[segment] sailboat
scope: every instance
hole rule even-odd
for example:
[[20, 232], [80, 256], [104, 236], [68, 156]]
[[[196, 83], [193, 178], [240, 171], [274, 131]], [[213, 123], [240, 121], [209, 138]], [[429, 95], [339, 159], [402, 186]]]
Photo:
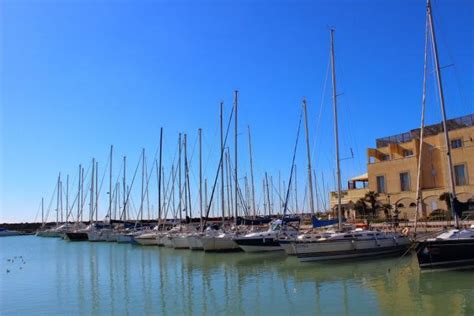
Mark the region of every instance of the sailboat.
[[[283, 218], [272, 221], [266, 231], [258, 231], [250, 232], [242, 236], [238, 236], [234, 240], [239, 246], [243, 250], [246, 252], [258, 252], [279, 251], [283, 251], [284, 249], [280, 243], [280, 239], [285, 240], [292, 240], [298, 235], [298, 229], [288, 223], [296, 221], [299, 223], [300, 219], [287, 216], [288, 203], [290, 190], [291, 190], [291, 183], [293, 175], [294, 163], [299, 137], [301, 123], [301, 119], [300, 119], [294, 151], [291, 172], [285, 199], [283, 213]], [[250, 222], [258, 222], [255, 218], [255, 204], [254, 206], [254, 219]]]
[[[92, 167], [90, 187], [90, 209], [89, 213], [90, 225], [84, 228], [78, 225], [73, 229], [66, 232], [64, 238], [69, 241], [88, 241], [90, 232], [96, 229], [94, 221], [94, 212], [96, 211], [97, 201], [98, 196], [96, 191], [97, 187], [98, 178], [97, 173], [97, 165], [93, 157], [92, 163]], [[83, 184], [81, 184], [83, 176], [83, 171], [79, 178], [80, 189], [78, 190], [82, 193], [78, 196], [82, 196], [83, 188]], [[82, 214], [83, 201], [81, 201], [80, 213]], [[79, 220], [79, 211], [78, 213], [78, 222]], [[81, 167], [80, 172], [81, 174]]]
[[56, 209], [56, 226], [48, 229], [44, 229], [46, 225], [44, 217], [44, 202], [43, 198], [41, 202], [42, 218], [42, 225], [40, 229], [36, 232], [36, 236], [41, 237], [51, 237], [60, 238], [69, 228], [68, 222], [60, 224], [59, 217], [58, 213], [59, 215], [61, 196], [61, 174], [59, 174], [56, 186], [57, 197], [56, 200], [57, 204]]
[[[211, 226], [204, 230], [204, 236], [200, 236], [203, 250], [207, 252], [215, 252], [238, 251], [240, 250], [239, 246], [233, 240], [236, 236], [236, 226], [232, 225], [229, 229], [225, 227], [225, 217], [223, 213], [221, 226], [218, 230]], [[237, 137], [238, 91], [234, 90], [234, 126], [235, 166], [234, 173], [235, 205], [235, 220], [237, 225], [238, 213], [237, 215], [238, 206], [237, 195], [238, 190], [237, 165]], [[224, 175], [224, 161], [223, 163], [225, 140], [223, 130], [223, 104], [221, 101], [220, 114], [221, 148], [220, 153], [220, 162], [218, 172], [221, 171], [221, 189], [222, 213], [224, 210], [224, 195], [223, 191]], [[208, 217], [211, 204], [206, 205], [207, 209], [206, 220]], [[215, 184], [211, 196], [211, 201], [213, 196]], [[204, 225], [200, 228], [203, 229]]]
[[395, 232], [382, 232], [373, 230], [357, 228], [353, 230], [344, 231], [342, 224], [341, 193], [341, 180], [338, 133], [337, 101], [334, 46], [334, 29], [330, 29], [332, 84], [332, 90], [334, 119], [334, 124], [336, 155], [337, 184], [338, 192], [338, 229], [336, 230], [307, 235], [299, 235], [292, 248], [300, 261], [317, 261], [367, 257], [396, 255], [405, 253], [412, 242], [405, 236]]
[[[431, 33], [431, 46], [433, 54], [441, 110], [447, 159], [448, 174], [450, 185], [449, 199], [447, 200], [448, 207], [454, 213], [455, 223], [455, 228], [445, 232], [433, 238], [427, 239], [418, 243], [417, 248], [417, 256], [420, 269], [424, 270], [445, 269], [459, 269], [463, 268], [474, 267], [474, 224], [469, 228], [461, 229], [460, 224], [460, 218], [463, 208], [467, 208], [467, 204], [459, 202], [456, 196], [456, 191], [453, 173], [453, 168], [451, 154], [451, 143], [449, 137], [446, 119], [443, 88], [442, 84], [435, 31], [430, 0], [427, 0], [427, 23], [426, 36]], [[426, 59], [428, 44], [426, 41], [425, 54], [425, 77], [426, 75]]]

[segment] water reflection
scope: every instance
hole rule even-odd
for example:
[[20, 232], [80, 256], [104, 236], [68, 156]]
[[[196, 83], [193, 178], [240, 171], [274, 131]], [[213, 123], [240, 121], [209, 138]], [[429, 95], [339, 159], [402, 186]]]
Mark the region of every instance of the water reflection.
[[[25, 275], [2, 276], [2, 311], [20, 311], [33, 313], [40, 309], [52, 314], [157, 314], [165, 315], [200, 314], [338, 314], [342, 315], [371, 313], [376, 314], [474, 314], [473, 271], [432, 273], [420, 274], [415, 257], [369, 261], [323, 264], [301, 263], [295, 258], [288, 258], [279, 253], [263, 254], [249, 254], [243, 253], [217, 254], [109, 243], [69, 243], [57, 240], [23, 237], [7, 244], [2, 242], [2, 252], [11, 253], [29, 243], [34, 245], [29, 255], [34, 258]], [[20, 282], [20, 276], [30, 282]], [[28, 297], [21, 293], [32, 293]]]

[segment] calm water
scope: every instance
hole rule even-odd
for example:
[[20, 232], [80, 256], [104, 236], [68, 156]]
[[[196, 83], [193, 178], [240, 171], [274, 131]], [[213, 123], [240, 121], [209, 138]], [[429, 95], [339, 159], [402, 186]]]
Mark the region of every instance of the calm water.
[[147, 314], [179, 315], [190, 314], [245, 314], [249, 315], [312, 314], [364, 315], [371, 314], [398, 315], [405, 314], [474, 315], [474, 271], [454, 272], [419, 273], [415, 256], [403, 259], [386, 259], [353, 263], [325, 264], [299, 263], [296, 258], [288, 258], [281, 254], [248, 254], [244, 253], [216, 254], [111, 243], [67, 242], [62, 240], [29, 236], [25, 237], [0, 237], [1, 262], [0, 267], [0, 315], [21, 314], [130, 314], [134, 315]]

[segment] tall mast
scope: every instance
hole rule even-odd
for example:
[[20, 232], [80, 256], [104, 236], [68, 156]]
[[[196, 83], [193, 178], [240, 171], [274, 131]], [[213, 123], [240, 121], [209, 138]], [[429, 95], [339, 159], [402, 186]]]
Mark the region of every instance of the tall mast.
[[233, 211], [234, 200], [233, 199], [232, 180], [232, 176], [230, 162], [230, 150], [231, 149], [227, 148], [226, 163], [227, 177], [228, 191], [228, 195], [230, 195], [229, 201], [228, 214], [229, 218], [232, 217]]
[[237, 225], [238, 217], [238, 154], [238, 146], [237, 142], [238, 134], [237, 135], [238, 129], [238, 91], [236, 90], [235, 89], [234, 94], [235, 119], [234, 143], [235, 149], [234, 155], [235, 163], [234, 161], [235, 166], [234, 173], [235, 189], [234, 187], [235, 193], [235, 222]]
[[279, 206], [278, 207], [279, 213], [282, 213], [282, 193], [281, 176], [281, 172], [279, 169], [278, 174], [278, 202]]
[[336, 76], [335, 69], [334, 42], [334, 29], [330, 29], [331, 41], [331, 60], [332, 78], [332, 82], [333, 92], [332, 90], [333, 98], [334, 124], [335, 139], [336, 155], [337, 180], [338, 200], [338, 227], [340, 231], [342, 228], [342, 221], [341, 198], [341, 178], [340, 165], [339, 150], [338, 127], [337, 104]]
[[116, 219], [117, 217], [117, 208], [119, 207], [120, 195], [120, 184], [117, 182], [115, 185], [115, 194], [114, 209], [114, 213], [113, 218]]
[[141, 193], [140, 212], [140, 221], [143, 222], [143, 216], [144, 200], [145, 174], [145, 148], [142, 148], [142, 165], [141, 184]]
[[80, 183], [81, 181], [80, 188], [80, 221], [83, 222], [84, 204], [85, 200], [84, 202], [84, 167], [81, 167], [81, 176]]
[[299, 211], [298, 202], [298, 198], [297, 181], [297, 165], [295, 164], [294, 168], [295, 180], [294, 184], [295, 190], [295, 211], [297, 212]]
[[57, 199], [56, 216], [56, 223], [58, 226], [59, 222], [59, 217], [60, 199], [60, 174], [59, 172], [57, 183]]
[[269, 186], [270, 187], [271, 199], [271, 213], [274, 214], [276, 210], [275, 211], [275, 206], [274, 201], [275, 203], [274, 196], [274, 188], [273, 177], [274, 176], [270, 175], [270, 180], [269, 184], [267, 181], [267, 190]]
[[41, 212], [42, 222], [42, 226], [44, 226], [44, 199], [42, 196], [41, 203]]
[[209, 208], [208, 203], [208, 190], [207, 179], [205, 179], [204, 189], [205, 191], [205, 209], [207, 210]]
[[161, 126], [160, 131], [160, 146], [159, 159], [158, 178], [158, 223], [160, 223], [162, 215], [162, 203], [161, 199], [162, 183], [162, 171], [161, 173], [162, 165], [162, 149], [163, 133], [163, 129]]
[[267, 172], [265, 172], [266, 189], [267, 198], [268, 214], [269, 216], [271, 213], [271, 204], [269, 188], [269, 184]]
[[227, 204], [227, 213], [230, 218], [232, 213], [231, 210], [231, 206], [233, 202], [232, 203], [231, 194], [232, 194], [230, 188], [230, 174], [228, 161], [229, 159], [228, 154], [229, 156], [228, 151], [225, 151], [224, 154], [224, 161], [226, 168], [225, 167], [226, 173], [226, 178], [225, 176], [226, 182]]
[[[151, 218], [150, 215], [150, 207], [149, 190], [149, 181], [151, 174], [149, 177], [148, 173], [145, 173], [145, 181], [147, 185], [146, 186], [145, 192], [146, 200], [147, 216], [146, 220], [147, 219], [149, 222]], [[146, 163], [145, 164], [145, 170], [147, 170], [147, 163]], [[145, 163], [146, 161], [145, 159]]]
[[312, 176], [311, 155], [310, 148], [309, 135], [309, 131], [307, 115], [307, 107], [306, 100], [304, 97], [303, 102], [303, 107], [305, 122], [306, 144], [307, 151], [308, 169], [308, 182], [309, 198], [310, 210], [312, 215], [314, 215], [314, 204], [313, 193]]
[[179, 197], [178, 206], [179, 215], [180, 225], [182, 221], [182, 192], [181, 188], [182, 184], [181, 182], [182, 178], [181, 171], [181, 133], [179, 133], [178, 142], [179, 142], [178, 149], [179, 153], [178, 158], [178, 199]]
[[[202, 129], [200, 128], [198, 129], [199, 143], [199, 194], [200, 224], [200, 229], [203, 230], [203, 206], [202, 185]], [[223, 211], [224, 213], [224, 208]]]
[[448, 170], [449, 182], [451, 191], [450, 198], [452, 212], [454, 213], [455, 223], [456, 228], [460, 227], [459, 226], [459, 218], [455, 210], [454, 205], [454, 201], [456, 198], [455, 184], [453, 174], [453, 169], [451, 153], [451, 147], [446, 120], [446, 115], [444, 99], [444, 95], [441, 76], [441, 72], [438, 55], [438, 51], [435, 32], [431, 4], [430, 0], [427, 0], [427, 14], [430, 28], [431, 32], [431, 41], [433, 54], [435, 65], [435, 71], [437, 80], [440, 102], [444, 134], [448, 166]]
[[221, 153], [221, 157], [220, 161], [221, 165], [220, 164], [221, 174], [221, 198], [222, 218], [222, 224], [226, 223], [225, 222], [225, 212], [224, 185], [224, 165], [223, 161], [224, 145], [223, 124], [223, 102], [221, 102], [220, 105], [220, 133]]
[[[155, 160], [156, 172], [156, 180], [158, 184], [158, 212], [157, 214], [158, 228], [161, 224], [161, 211], [160, 207], [161, 201], [161, 192], [160, 188], [161, 184], [161, 178], [162, 174], [161, 173], [160, 168], [158, 165], [158, 160]], [[171, 171], [171, 175], [173, 175], [173, 171]]]
[[[174, 164], [172, 162], [171, 173], [170, 177], [172, 177], [171, 198], [171, 204], [173, 208], [173, 218], [176, 219], [176, 212], [175, 193], [175, 184], [176, 176]], [[164, 220], [163, 222], [165, 222]], [[166, 218], [166, 215], [165, 216]]]
[[95, 211], [96, 221], [98, 221], [98, 211], [99, 213], [98, 196], [99, 189], [98, 180], [98, 161], [96, 161], [95, 170]]
[[256, 211], [255, 192], [254, 174], [253, 169], [253, 153], [252, 148], [251, 133], [249, 125], [248, 127], [248, 133], [249, 145], [250, 165], [251, 186], [252, 203], [253, 211], [253, 216], [254, 220], [256, 216]]
[[[166, 201], [167, 192], [168, 190], [168, 186], [165, 187], [165, 169], [163, 166], [161, 169], [161, 193], [162, 199], [161, 197], [162, 203], [162, 214], [163, 216], [163, 210], [166, 218], [167, 211], [169, 207]], [[171, 173], [169, 177], [171, 178], [173, 175], [173, 173]], [[152, 204], [152, 208], [153, 210], [153, 206]]]
[[89, 215], [89, 219], [91, 223], [94, 221], [94, 193], [95, 173], [95, 158], [93, 158], [92, 161], [91, 184], [90, 182], [90, 195], [89, 199], [90, 201], [89, 210], [90, 214]]
[[66, 222], [68, 222], [69, 216], [69, 175], [67, 175], [66, 180]]
[[424, 126], [425, 116], [426, 94], [426, 85], [428, 65], [428, 31], [428, 16], [427, 14], [425, 24], [425, 40], [424, 63], [423, 83], [422, 96], [422, 103], [421, 120], [420, 133], [419, 146], [417, 176], [416, 204], [414, 234], [415, 239], [417, 235], [417, 230], [418, 218], [420, 210], [422, 210], [422, 191], [421, 193], [422, 169], [423, 146], [424, 140]]
[[109, 201], [108, 218], [110, 222], [112, 219], [112, 183], [113, 157], [113, 145], [111, 145], [110, 150], [110, 155], [109, 159], [110, 163], [109, 168]]
[[78, 222], [80, 218], [81, 200], [81, 174], [82, 168], [81, 164], [79, 164], [79, 168], [78, 185], [78, 195], [77, 212], [77, 222]]
[[248, 178], [246, 174], [244, 177], [245, 191], [245, 214], [249, 214], [248, 213], [250, 207], [249, 202], [250, 198], [250, 194], [248, 182]]
[[[191, 194], [190, 188], [189, 171], [189, 167], [187, 155], [187, 134], [184, 134], [184, 146], [185, 153], [184, 151], [185, 157], [185, 183], [187, 195], [186, 196], [187, 200], [186, 201], [186, 211], [189, 216], [191, 222], [192, 220], [192, 215]], [[189, 207], [189, 212], [188, 210]]]
[[127, 219], [127, 213], [126, 209], [127, 205], [127, 200], [126, 198], [127, 194], [126, 175], [126, 156], [124, 156], [123, 159], [123, 163], [124, 167], [123, 172], [123, 193], [122, 191], [123, 199], [123, 221], [125, 222]]
[[63, 211], [63, 183], [61, 179], [60, 184], [60, 222], [62, 223], [64, 222]]
[[263, 202], [263, 214], [265, 215], [267, 212], [267, 206], [266, 189], [266, 185], [265, 178], [263, 178], [262, 181], [262, 186]]

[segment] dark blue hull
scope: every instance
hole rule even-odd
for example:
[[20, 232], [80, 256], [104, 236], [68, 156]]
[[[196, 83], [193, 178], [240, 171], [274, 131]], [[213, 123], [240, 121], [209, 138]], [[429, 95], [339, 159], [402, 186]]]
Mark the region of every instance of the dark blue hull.
[[417, 247], [417, 255], [420, 269], [461, 269], [470, 267], [474, 267], [474, 238], [473, 239], [443, 240], [424, 241], [419, 243]]
[[70, 241], [88, 241], [88, 237], [87, 233], [81, 232], [68, 232], [67, 234], [66, 232], [67, 239]]

